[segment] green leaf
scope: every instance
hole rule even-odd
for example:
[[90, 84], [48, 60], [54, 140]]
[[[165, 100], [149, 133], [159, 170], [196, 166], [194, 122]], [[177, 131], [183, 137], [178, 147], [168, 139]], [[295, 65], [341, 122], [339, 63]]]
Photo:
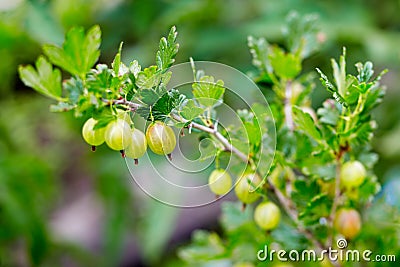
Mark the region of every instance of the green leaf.
[[77, 107], [75, 106], [77, 105], [73, 104], [64, 102], [60, 102], [56, 105], [50, 105], [50, 112], [66, 112], [71, 110]]
[[[251, 108], [253, 112], [254, 116], [253, 120], [254, 124], [259, 132], [261, 139], [260, 146], [258, 147], [257, 143], [253, 143], [257, 146], [258, 152], [257, 167], [260, 173], [267, 173], [269, 170], [272, 161], [274, 157], [276, 148], [276, 144], [275, 131], [276, 131], [275, 124], [271, 111], [268, 107], [262, 104], [258, 103], [254, 103]], [[257, 136], [258, 139], [258, 133]]]
[[199, 103], [205, 107], [213, 107], [217, 106], [221, 104], [224, 92], [225, 92], [224, 83], [221, 79], [214, 82], [214, 77], [210, 76], [203, 76], [200, 80], [192, 84], [193, 90], [193, 94], [196, 99]]
[[167, 69], [174, 63], [176, 54], [177, 54], [179, 46], [180, 45], [176, 43], [176, 39], [177, 35], [176, 28], [177, 27], [173, 26], [170, 31], [167, 38], [163, 37], [160, 41], [159, 46], [159, 50], [157, 51], [156, 58], [156, 62], [158, 69], [159, 70], [164, 71]]
[[242, 208], [242, 204], [238, 202], [225, 202], [223, 203], [222, 204], [222, 213], [221, 222], [222, 226], [225, 230], [229, 232], [237, 230], [237, 229], [246, 224], [254, 222], [253, 221], [253, 211], [251, 207], [250, 206], [243, 211]]
[[246, 130], [248, 139], [249, 140], [251, 144], [253, 144], [257, 146], [260, 144], [261, 140], [261, 131], [257, 121], [257, 119], [255, 119], [254, 122], [244, 122], [244, 126]]
[[337, 105], [333, 100], [329, 99], [323, 103], [323, 107], [318, 109], [317, 112], [319, 116], [319, 121], [322, 123], [331, 125], [335, 127], [339, 119], [340, 115], [339, 107]]
[[363, 64], [360, 62], [359, 62], [355, 65], [357, 69], [358, 73], [357, 78], [360, 83], [364, 82], [364, 83], [368, 82], [371, 78], [374, 72], [373, 70], [373, 66], [372, 62], [368, 61], [364, 64]]
[[370, 169], [372, 169], [377, 162], [379, 158], [378, 154], [371, 152], [365, 152], [361, 154], [360, 153], [358, 160], [363, 163], [363, 165]]
[[167, 118], [170, 113], [174, 110], [178, 110], [185, 100], [187, 96], [180, 94], [178, 90], [173, 89], [164, 93], [160, 96], [155, 90], [141, 90], [141, 95], [142, 99], [140, 99], [148, 105], [138, 108], [136, 112], [146, 120], [163, 120]]
[[330, 206], [330, 201], [328, 200], [328, 196], [325, 194], [319, 194], [312, 198], [307, 204], [305, 208], [302, 212], [299, 213], [299, 219], [303, 220], [306, 224], [307, 225], [318, 223], [321, 217], [325, 217], [329, 216]]
[[271, 50], [269, 57], [270, 62], [273, 69], [277, 76], [281, 78], [288, 79], [292, 79], [296, 77], [300, 73], [301, 69], [301, 61], [298, 55], [290, 53], [285, 53], [280, 47], [274, 46]]
[[351, 136], [356, 141], [358, 145], [362, 145], [367, 143], [370, 142], [373, 136], [373, 133], [376, 127], [376, 122], [374, 121], [368, 121], [368, 122], [361, 124], [357, 127], [352, 129], [351, 132], [352, 133]]
[[317, 37], [319, 31], [318, 22], [318, 16], [314, 14], [310, 14], [302, 16], [299, 15], [296, 11], [292, 11], [287, 17], [287, 26], [284, 30], [285, 40], [287, 41], [288, 47], [293, 54], [299, 54], [303, 58], [307, 57], [313, 52], [318, 49], [319, 43]]
[[185, 95], [179, 93], [179, 91], [172, 89], [166, 93], [159, 99], [157, 101], [152, 108], [152, 114], [155, 120], [164, 120], [173, 110], [179, 108], [177, 107], [181, 106], [185, 99]]
[[254, 116], [254, 114], [247, 109], [243, 109], [241, 110], [237, 110], [237, 113], [239, 117], [240, 117], [243, 122], [249, 122], [253, 120]]
[[73, 104], [75, 104], [78, 102], [79, 98], [83, 93], [84, 92], [83, 83], [81, 79], [79, 78], [75, 78], [73, 77], [63, 82], [63, 87], [66, 92], [67, 92], [69, 101], [70, 102]]
[[[218, 151], [218, 147], [213, 139], [207, 137], [204, 133], [200, 133], [200, 134], [204, 134], [199, 137], [199, 145], [200, 157], [197, 159], [200, 161], [204, 161], [208, 159], [214, 159], [217, 154], [219, 153]], [[221, 163], [221, 153], [220, 155], [220, 165]], [[193, 131], [197, 129], [192, 129], [192, 133]], [[177, 127], [178, 127], [176, 123], [175, 125]]]
[[111, 116], [110, 115], [106, 116], [103, 116], [97, 117], [97, 121], [98, 120], [96, 124], [93, 128], [93, 130], [95, 130], [106, 127], [110, 122], [115, 120], [115, 116]]
[[86, 95], [81, 95], [78, 100], [76, 109], [75, 110], [75, 117], [79, 117], [85, 114], [92, 116], [93, 112], [94, 112], [98, 109], [104, 105], [104, 103], [99, 100], [94, 94], [93, 92], [90, 92]]
[[121, 42], [120, 45], [118, 52], [115, 57], [112, 64], [113, 69], [114, 73], [115, 76], [119, 76], [120, 72], [121, 62], [121, 55], [123, 42]]
[[217, 258], [221, 256], [225, 253], [225, 248], [219, 236], [215, 233], [209, 233], [205, 231], [197, 230], [193, 233], [192, 243], [188, 246], [179, 250], [178, 253], [179, 257], [186, 261], [190, 263], [198, 263], [204, 261], [208, 261]]
[[156, 86], [160, 83], [161, 79], [161, 77], [160, 73], [157, 73], [157, 66], [151, 66], [147, 68], [146, 68], [142, 71], [141, 71], [137, 74], [136, 83], [136, 84], [139, 88], [150, 89]]
[[100, 55], [101, 31], [99, 26], [96, 25], [89, 29], [86, 35], [83, 27], [76, 27], [69, 29], [62, 47], [55, 46], [50, 44], [43, 47], [44, 52], [53, 64], [60, 67], [71, 74], [79, 76], [83, 79], [85, 75], [97, 61]]
[[316, 160], [314, 165], [311, 159], [307, 161], [308, 165], [305, 169], [302, 169], [305, 173], [317, 178], [322, 178], [325, 180], [331, 180], [335, 178], [336, 176], [336, 165], [331, 163], [327, 163], [322, 160]]
[[374, 175], [372, 176], [368, 176], [363, 184], [358, 188], [358, 192], [357, 196], [356, 201], [361, 202], [367, 203], [372, 201], [374, 196], [381, 190], [381, 186], [377, 179], [378, 178]]
[[53, 69], [52, 65], [41, 55], [36, 62], [36, 71], [32, 65], [24, 66], [19, 66], [19, 74], [21, 79], [25, 85], [30, 87], [34, 89], [38, 92], [46, 96], [59, 101], [63, 101], [66, 100], [61, 97], [62, 93], [61, 80], [61, 72], [57, 69]]
[[252, 61], [253, 65], [257, 67], [260, 71], [266, 73], [270, 73], [272, 72], [272, 68], [268, 57], [268, 47], [269, 45], [265, 38], [260, 38], [256, 39], [255, 37], [249, 35], [248, 40], [248, 44], [252, 57]]
[[139, 64], [137, 60], [134, 60], [130, 63], [129, 68], [130, 72], [134, 75], [135, 78], [137, 78], [138, 74], [141, 70], [141, 66]]
[[346, 92], [343, 96], [345, 99], [348, 106], [356, 105], [357, 104], [360, 93], [364, 91], [365, 90], [364, 85], [360, 84], [356, 84], [358, 83], [356, 77], [352, 75], [348, 74], [350, 75], [347, 75], [345, 84]]
[[320, 80], [322, 84], [327, 90], [328, 91], [332, 93], [335, 100], [339, 103], [346, 107], [348, 106], [345, 99], [343, 97], [338, 91], [338, 89], [331, 83], [326, 75], [318, 68], [316, 68], [316, 70], [319, 74], [320, 76]]
[[190, 99], [186, 102], [186, 104], [185, 105], [180, 112], [180, 115], [184, 118], [191, 121], [192, 120], [197, 117], [204, 112], [204, 110], [196, 105], [194, 100]]
[[334, 79], [338, 89], [338, 93], [342, 96], [344, 96], [347, 90], [346, 83], [346, 63], [345, 59], [346, 55], [346, 50], [347, 49], [343, 48], [343, 52], [339, 60], [339, 66], [335, 59], [331, 59], [331, 61], [333, 72]]
[[140, 91], [140, 95], [141, 99], [142, 102], [148, 105], [153, 105], [160, 97], [160, 96], [155, 90], [151, 89], [144, 89]]
[[[263, 120], [265, 116], [259, 116], [258, 117], [256, 113], [249, 112], [247, 109], [239, 110], [237, 112], [240, 118], [242, 119], [245, 132], [241, 136], [246, 137], [246, 141], [248, 141], [252, 144], [257, 147], [260, 145], [261, 139], [261, 134], [262, 136], [260, 125], [258, 120]], [[254, 108], [254, 104], [253, 107], [251, 108]]]
[[302, 110], [302, 109], [296, 106], [293, 106], [293, 110], [294, 120], [299, 128], [300, 129], [310, 136], [316, 140], [320, 140], [321, 138], [321, 134], [319, 130], [316, 126], [314, 121], [310, 115]]
[[150, 108], [146, 106], [142, 106], [140, 107], [136, 110], [136, 112], [137, 114], [146, 120], [151, 121], [150, 112]]
[[380, 75], [376, 78], [368, 92], [365, 96], [363, 113], [365, 113], [369, 112], [376, 107], [381, 103], [386, 93], [386, 91], [385, 87], [380, 86], [379, 81], [380, 77], [385, 74], [388, 70], [383, 70]]
[[107, 89], [110, 89], [114, 86], [112, 86], [113, 78], [112, 70], [108, 68], [109, 67], [105, 64], [98, 64], [95, 69], [93, 69], [88, 73], [87, 78], [87, 87], [89, 91], [94, 92], [104, 93]]

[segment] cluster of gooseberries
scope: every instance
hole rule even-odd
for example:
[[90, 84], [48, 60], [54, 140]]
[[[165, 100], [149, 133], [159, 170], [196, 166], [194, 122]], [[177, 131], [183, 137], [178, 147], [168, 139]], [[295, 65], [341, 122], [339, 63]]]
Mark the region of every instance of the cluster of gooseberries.
[[95, 127], [98, 122], [96, 119], [92, 118], [88, 119], [83, 126], [82, 131], [82, 136], [87, 143], [92, 146], [92, 150], [95, 151], [95, 148], [105, 142], [109, 148], [121, 152], [122, 156], [134, 159], [136, 164], [138, 163], [138, 159], [145, 154], [148, 146], [155, 154], [166, 155], [171, 159], [171, 154], [176, 145], [176, 140], [175, 135], [171, 127], [167, 126], [164, 122], [158, 121], [152, 122], [148, 127], [145, 134], [137, 128], [134, 128], [130, 117], [124, 114], [124, 112], [118, 112], [118, 116], [104, 127], [100, 128]]
[[[361, 217], [357, 210], [350, 208], [343, 207], [337, 211], [334, 220], [334, 226], [336, 230], [346, 238], [351, 239], [358, 235], [361, 229]], [[262, 178], [256, 173], [248, 173], [241, 176], [236, 182], [234, 189], [237, 198], [244, 204], [250, 204], [255, 202], [261, 197], [256, 189], [262, 185]], [[347, 161], [341, 168], [340, 177], [340, 181], [343, 189], [349, 191], [359, 187], [365, 181], [367, 174], [365, 167], [360, 161]], [[254, 216], [254, 220], [259, 227], [266, 230], [271, 230], [277, 227], [280, 220], [281, 214], [278, 206], [272, 202], [268, 201], [263, 201], [255, 209]], [[216, 169], [210, 174], [208, 183], [211, 191], [218, 196], [227, 194], [230, 190], [232, 186], [232, 178], [226, 170], [222, 169]]]
[[[352, 208], [344, 207], [337, 211], [334, 220], [334, 225], [335, 229], [347, 239], [351, 239], [358, 235], [361, 229], [362, 223], [361, 217], [358, 211]], [[367, 176], [367, 172], [364, 166], [361, 162], [357, 161], [349, 161], [345, 162], [341, 168], [340, 175], [340, 180], [342, 188], [347, 192], [351, 192], [351, 190], [357, 190], [357, 188], [363, 184]]]
[[[119, 111], [117, 117], [106, 126], [101, 128], [96, 128], [97, 120], [93, 118], [88, 119], [85, 123], [82, 129], [82, 134], [85, 141], [92, 146], [92, 150], [105, 142], [110, 148], [121, 152], [124, 157], [134, 158], [136, 165], [139, 158], [145, 154], [148, 146], [156, 154], [170, 156], [176, 145], [176, 138], [173, 130], [163, 122], [159, 121], [152, 122], [147, 128], [146, 134], [134, 127], [130, 117]], [[256, 189], [261, 186], [263, 181], [257, 173], [246, 173], [239, 177], [235, 184], [234, 190], [237, 197], [244, 205], [256, 202], [261, 196]], [[347, 238], [353, 238], [358, 234], [361, 228], [361, 219], [359, 214], [355, 209], [345, 208], [341, 208], [336, 214], [334, 221], [334, 225], [337, 231]], [[280, 211], [277, 205], [269, 201], [263, 201], [255, 208], [254, 215], [254, 220], [259, 227], [265, 230], [271, 230], [277, 227], [279, 223], [281, 215]], [[340, 179], [342, 187], [346, 190], [350, 190], [359, 186], [365, 181], [367, 173], [363, 164], [358, 161], [350, 161], [343, 164], [340, 174]], [[215, 195], [220, 196], [229, 193], [232, 187], [232, 178], [226, 170], [218, 168], [210, 174], [208, 182], [209, 188]]]
[[[239, 177], [235, 185], [234, 190], [237, 197], [244, 205], [254, 203], [262, 196], [257, 192], [257, 188], [261, 186], [263, 181], [257, 173], [247, 173]], [[272, 230], [277, 227], [280, 221], [281, 214], [277, 205], [269, 201], [263, 201], [255, 208], [254, 215], [254, 221], [259, 227], [265, 230]], [[227, 194], [231, 190], [232, 184], [232, 178], [226, 170], [222, 169], [216, 169], [210, 174], [208, 183], [211, 191], [218, 196]]]

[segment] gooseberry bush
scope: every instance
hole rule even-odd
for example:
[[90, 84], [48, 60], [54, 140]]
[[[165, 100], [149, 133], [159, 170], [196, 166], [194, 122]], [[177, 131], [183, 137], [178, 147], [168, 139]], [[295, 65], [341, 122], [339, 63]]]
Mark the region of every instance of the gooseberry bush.
[[[87, 118], [82, 129], [83, 139], [94, 149], [104, 143], [113, 150], [120, 151], [122, 156], [134, 159], [136, 164], [149, 148], [156, 154], [170, 156], [178, 144], [174, 128], [183, 135], [189, 134], [212, 139], [216, 142], [215, 167], [208, 179], [210, 190], [217, 196], [223, 196], [233, 191], [239, 202], [225, 202], [222, 207], [222, 235], [199, 230], [194, 233], [192, 243], [178, 251], [179, 257], [190, 266], [252, 266], [270, 264], [257, 260], [257, 252], [267, 244], [276, 249], [313, 249], [319, 251], [336, 246], [336, 239], [346, 237], [350, 247], [362, 242], [363, 222], [363, 211], [369, 206], [381, 188], [372, 169], [378, 158], [371, 150], [371, 141], [376, 125], [370, 112], [382, 101], [385, 91], [378, 81], [386, 71], [374, 76], [373, 64], [369, 61], [355, 64], [354, 74], [347, 73], [345, 48], [338, 62], [332, 58], [332, 75], [327, 75], [318, 69], [307, 72], [302, 69], [302, 61], [315, 52], [324, 38], [318, 27], [314, 16], [301, 17], [294, 15], [289, 18], [285, 31], [286, 48], [268, 43], [264, 38], [248, 37], [248, 43], [256, 70], [250, 74], [268, 99], [269, 107], [259, 103], [237, 111], [245, 130], [245, 135], [231, 127], [219, 127], [216, 107], [224, 101], [224, 82], [196, 68], [192, 60], [194, 78], [192, 96], [185, 95], [175, 88], [167, 89], [172, 73], [169, 69], [174, 63], [178, 48], [176, 28], [172, 27], [167, 36], [160, 39], [155, 65], [144, 68], [135, 59], [126, 65], [121, 61], [122, 43], [111, 65], [97, 63], [100, 53], [101, 31], [97, 25], [87, 31], [77, 26], [67, 33], [62, 47], [47, 44], [43, 48], [44, 55], [38, 58], [35, 65], [20, 66], [19, 73], [23, 82], [38, 92], [58, 102], [50, 107], [51, 112], [73, 112], [75, 116]], [[323, 85], [331, 95], [316, 111], [311, 104], [311, 94], [315, 86], [317, 72]], [[227, 169], [220, 159], [227, 154], [232, 155], [245, 168], [239, 172], [234, 168]], [[146, 130], [137, 129], [134, 122], [138, 116], [149, 122]], [[353, 263], [331, 261], [332, 265], [339, 266]], [[265, 154], [271, 158], [271, 164], [263, 164]], [[247, 144], [245, 150], [240, 144]]]

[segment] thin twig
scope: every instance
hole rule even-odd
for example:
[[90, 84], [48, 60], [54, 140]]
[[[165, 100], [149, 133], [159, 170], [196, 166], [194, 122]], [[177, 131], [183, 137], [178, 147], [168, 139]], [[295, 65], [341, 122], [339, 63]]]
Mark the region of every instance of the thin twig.
[[[224, 146], [225, 150], [229, 151], [237, 155], [240, 159], [246, 163], [250, 162], [249, 161], [249, 157], [239, 150], [234, 146], [219, 132], [218, 131], [216, 127], [212, 128], [193, 122], [190, 123], [190, 124], [192, 128], [195, 128], [211, 134], [215, 136], [222, 144]], [[171, 117], [175, 120], [179, 122], [185, 123], [189, 122], [189, 121], [176, 114], [171, 113]]]
[[130, 107], [131, 111], [136, 111], [141, 105], [137, 103], [132, 102], [125, 99], [111, 100], [106, 99], [102, 99], [103, 102], [110, 105], [110, 104], [117, 105], [122, 105]]

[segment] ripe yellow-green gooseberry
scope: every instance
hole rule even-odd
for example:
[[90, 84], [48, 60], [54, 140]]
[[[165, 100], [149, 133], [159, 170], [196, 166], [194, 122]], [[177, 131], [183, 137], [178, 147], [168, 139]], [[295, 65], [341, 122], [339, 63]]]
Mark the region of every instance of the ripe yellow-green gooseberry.
[[176, 139], [175, 134], [171, 127], [168, 126], [164, 123], [160, 121], [152, 122], [148, 127], [146, 131], [146, 137], [148, 145], [152, 151], [156, 154], [163, 155], [167, 155], [171, 160], [171, 152], [175, 149], [176, 143]]
[[239, 178], [235, 186], [235, 191], [236, 195], [241, 202], [245, 204], [250, 204], [256, 201], [260, 197], [259, 193], [255, 192], [256, 188], [262, 183], [262, 179], [261, 178], [258, 174], [254, 173], [249, 173], [239, 177]]
[[264, 202], [259, 204], [256, 208], [254, 214], [254, 219], [257, 225], [261, 228], [265, 230], [271, 230], [276, 228], [280, 222], [281, 214], [279, 207], [272, 202], [267, 201], [269, 202]]
[[138, 158], [142, 157], [145, 153], [147, 149], [147, 141], [144, 133], [138, 129], [134, 128], [131, 132], [131, 143], [126, 147], [125, 152], [126, 156], [134, 159], [135, 160], [135, 164], [138, 164]]
[[123, 150], [132, 142], [131, 133], [131, 129], [129, 125], [125, 120], [118, 119], [113, 121], [112, 121], [106, 126], [105, 135], [105, 141], [108, 146], [112, 149], [114, 150], [121, 151], [121, 152], [124, 157]]
[[360, 215], [357, 210], [349, 208], [341, 208], [341, 209], [337, 211], [336, 216], [335, 214], [334, 225], [335, 229], [347, 239], [351, 239], [358, 235], [361, 229], [362, 223]]
[[215, 195], [219, 196], [227, 194], [230, 190], [232, 186], [232, 179], [228, 172], [226, 170], [222, 169], [216, 169], [210, 174], [208, 182], [210, 189]]
[[341, 183], [344, 187], [348, 188], [352, 188], [360, 186], [364, 181], [366, 177], [367, 173], [365, 168], [363, 164], [361, 162], [357, 161], [350, 161], [345, 163], [344, 163], [341, 169], [340, 173], [340, 177]]
[[95, 147], [101, 145], [105, 140], [105, 127], [97, 129], [94, 129], [95, 125], [97, 124], [97, 120], [93, 119], [95, 118], [89, 118], [84, 124], [82, 130], [82, 135], [84, 139], [88, 144], [92, 146], [92, 151], [95, 151]]

